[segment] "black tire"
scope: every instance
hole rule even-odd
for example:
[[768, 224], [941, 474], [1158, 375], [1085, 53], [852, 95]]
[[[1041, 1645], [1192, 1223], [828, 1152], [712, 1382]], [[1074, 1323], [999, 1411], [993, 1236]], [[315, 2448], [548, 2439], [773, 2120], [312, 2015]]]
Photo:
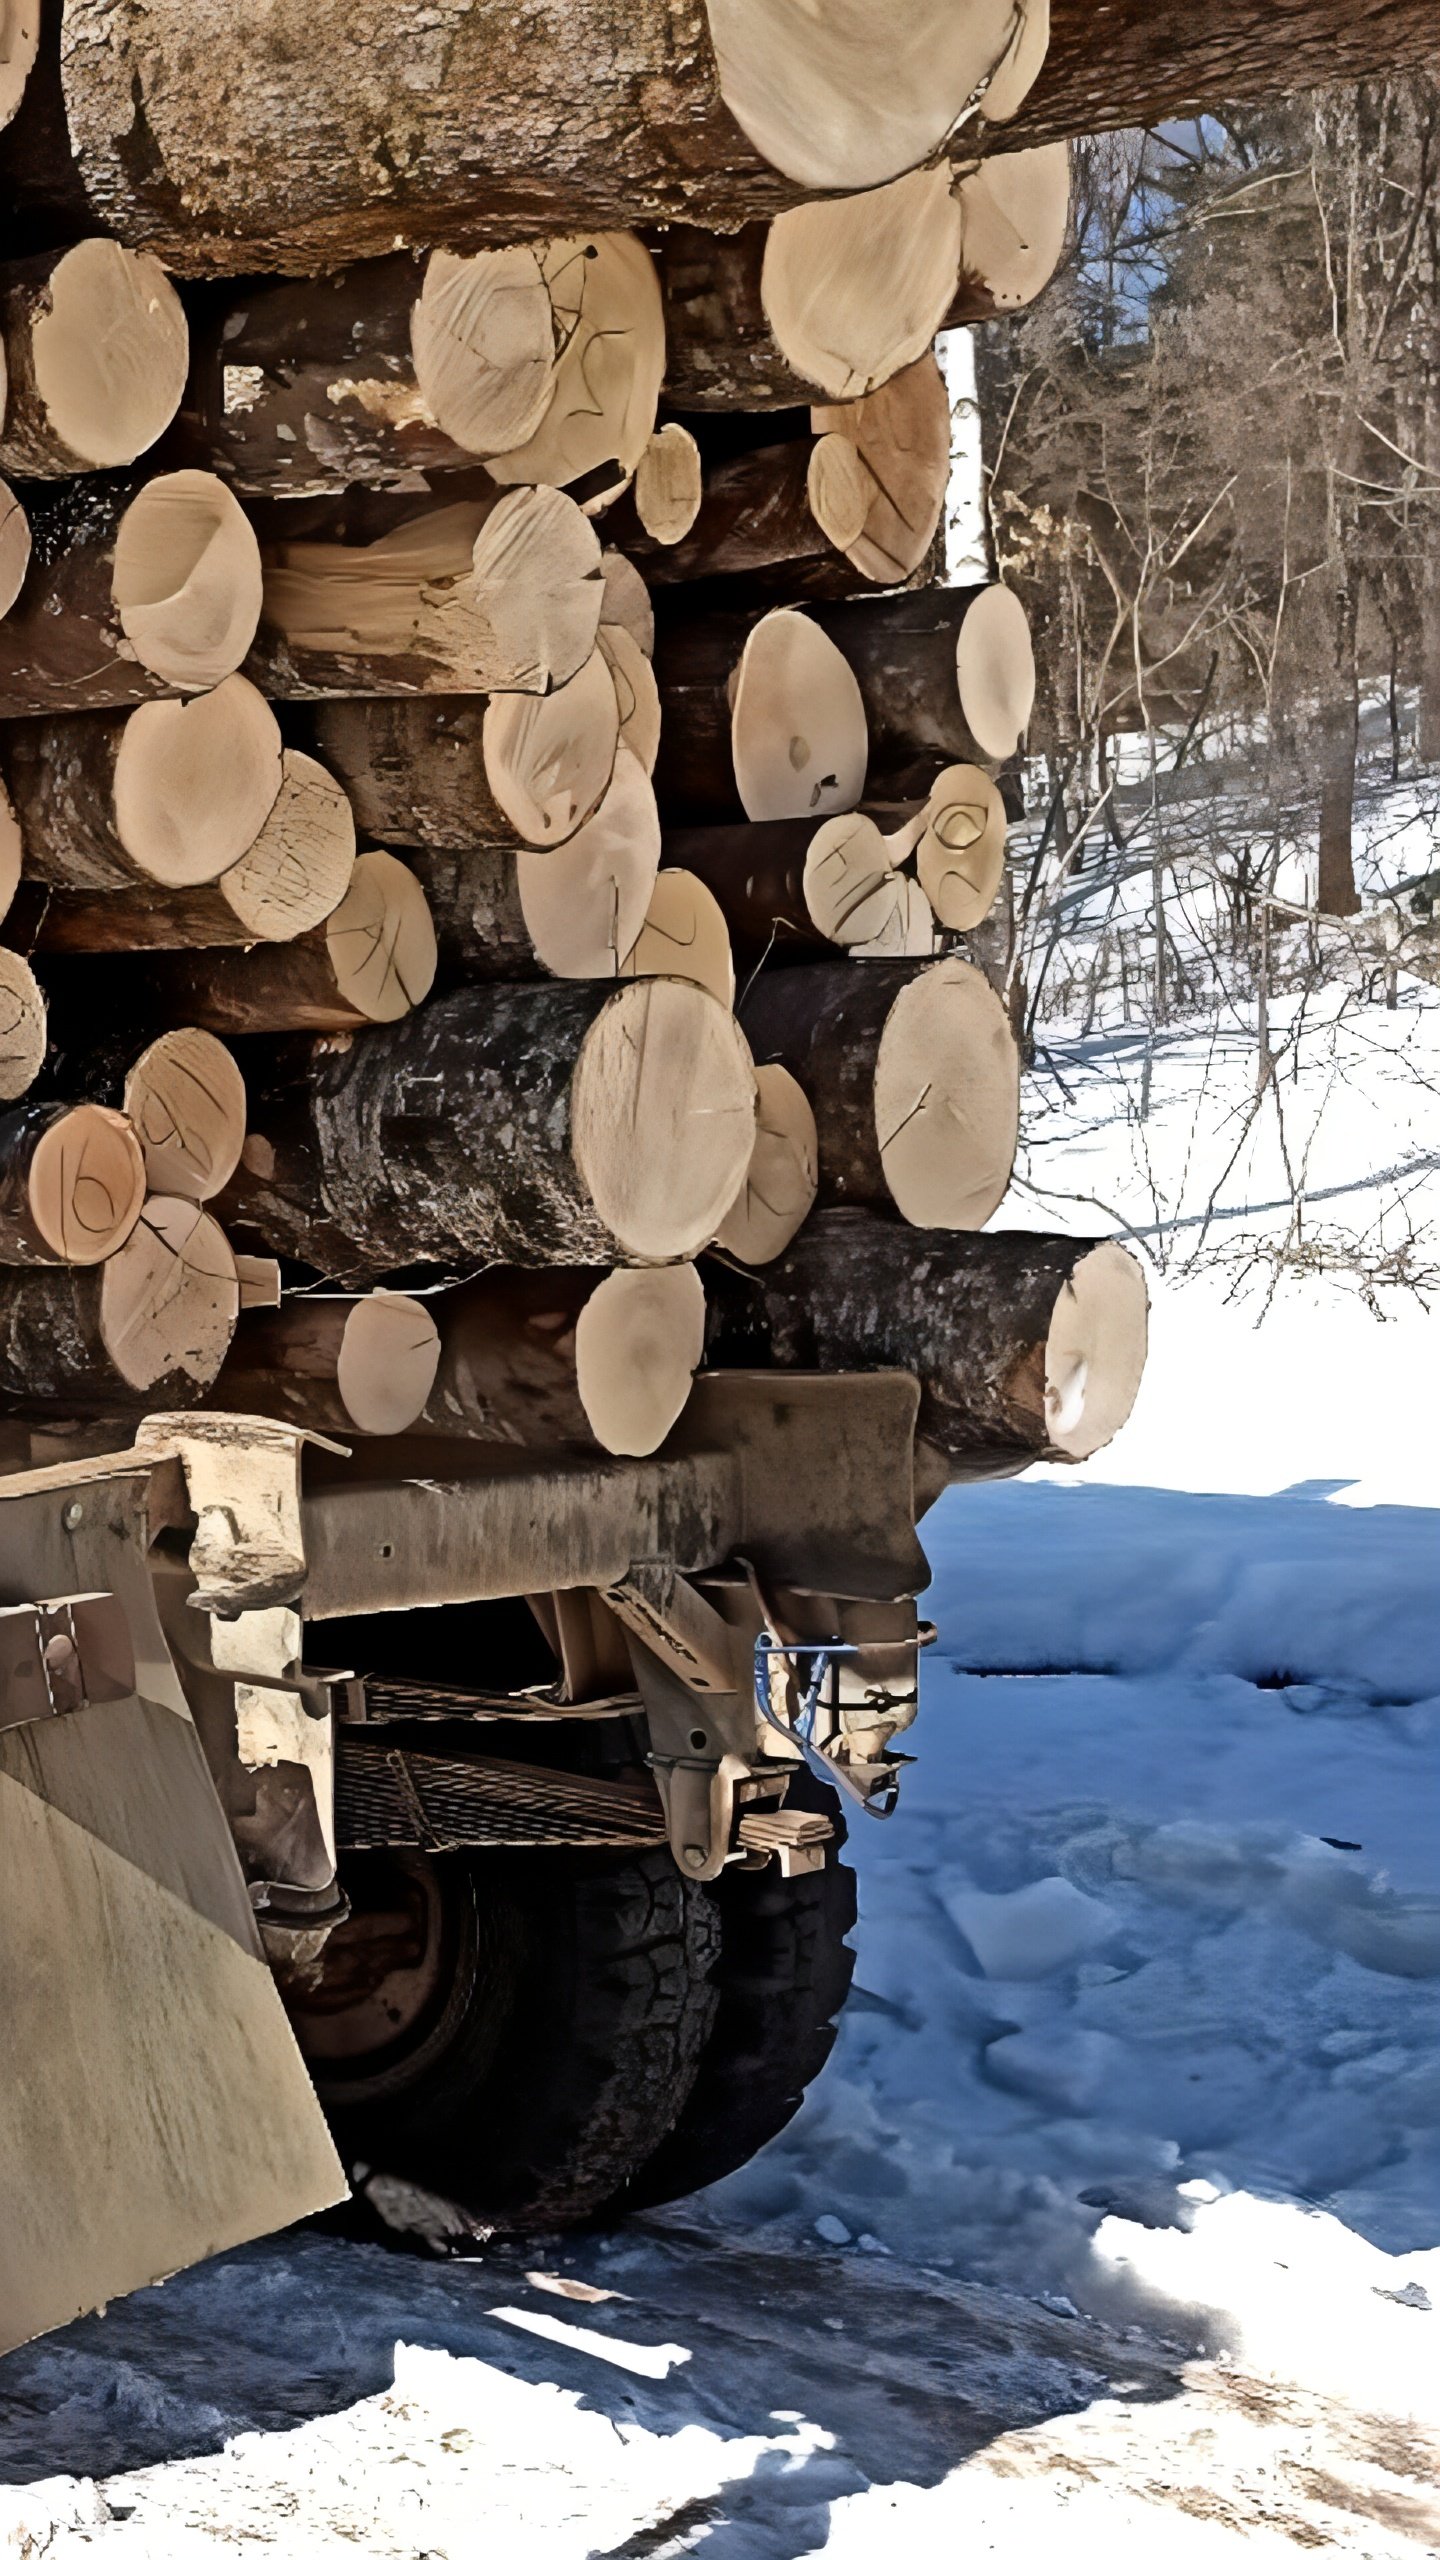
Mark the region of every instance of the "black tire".
[[715, 2021], [691, 2090], [672, 2128], [630, 2180], [619, 2200], [626, 2211], [667, 2203], [706, 2187], [744, 2165], [784, 2129], [831, 2053], [853, 1974], [855, 1955], [845, 1941], [857, 1918], [856, 1876], [838, 1857], [845, 1833], [834, 1795], [805, 1775], [792, 1780], [787, 1802], [830, 1813], [837, 1831], [823, 1870], [786, 1881], [772, 1865], [758, 1871], [729, 1870], [710, 1888], [721, 1929]]
[[395, 2035], [357, 2054], [336, 2055], [335, 2022], [345, 2015], [346, 1970], [363, 1941], [337, 1930], [318, 1984], [292, 2000], [292, 2016], [343, 2160], [397, 2175], [462, 2205], [476, 2220], [501, 2230], [554, 2229], [594, 2216], [654, 2148], [656, 2127], [675, 2124], [693, 2084], [715, 2014], [719, 1918], [705, 1890], [685, 1881], [663, 1849], [618, 1861], [570, 1852], [464, 1853], [421, 1859], [370, 1853], [342, 1862], [342, 1877], [363, 1921], [423, 1899], [433, 1943], [424, 1980], [434, 1982]]

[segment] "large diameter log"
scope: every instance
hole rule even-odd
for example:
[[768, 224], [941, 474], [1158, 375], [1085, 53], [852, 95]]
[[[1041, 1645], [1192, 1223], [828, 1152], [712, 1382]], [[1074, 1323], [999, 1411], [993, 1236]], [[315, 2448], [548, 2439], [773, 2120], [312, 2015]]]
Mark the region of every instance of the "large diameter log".
[[425, 897], [412, 871], [386, 851], [373, 850], [355, 860], [346, 893], [325, 921], [292, 940], [242, 948], [159, 952], [146, 966], [143, 999], [154, 1019], [201, 1027], [223, 1036], [309, 1031], [343, 1031], [396, 1020], [427, 995], [436, 975], [436, 940]]
[[1029, 151], [998, 151], [959, 178], [954, 191], [961, 236], [956, 289], [943, 323], [946, 328], [983, 322], [1029, 305], [1052, 279], [1064, 249], [1069, 225], [1070, 173], [1068, 144], [1057, 141]]
[[1000, 585], [971, 588], [934, 588], [847, 604], [815, 605], [812, 617], [842, 654], [857, 680], [869, 725], [871, 752], [869, 787], [896, 796], [929, 788], [940, 766], [1004, 760], [1016, 751], [1033, 710], [1035, 671], [1028, 619], [1017, 595]]
[[705, 1343], [704, 1289], [692, 1264], [680, 1263], [652, 1269], [523, 1271], [504, 1269], [487, 1272], [441, 1302], [441, 1351], [438, 1375], [420, 1427], [424, 1431], [522, 1447], [600, 1446], [615, 1455], [646, 1456], [659, 1447], [683, 1411]]
[[759, 617], [718, 613], [668, 624], [657, 637], [655, 667], [663, 720], [655, 783], [663, 814], [676, 822], [821, 816], [856, 806], [866, 780], [868, 741], [864, 703], [849, 664], [812, 618], [783, 607]]
[[0, 624], [0, 716], [122, 707], [157, 697], [212, 689], [239, 666], [254, 638], [261, 602], [261, 565], [257, 540], [235, 497], [213, 474], [185, 469], [137, 484], [132, 476], [106, 476], [26, 492], [32, 554], [20, 594]]
[[233, 1255], [219, 1226], [196, 1204], [171, 1198], [151, 1198], [126, 1242], [102, 1263], [87, 1269], [17, 1271], [0, 1290], [0, 1399], [13, 1410], [94, 1417], [192, 1405], [217, 1377], [237, 1321], [239, 1292]]
[[707, 1261], [708, 1359], [714, 1365], [818, 1369], [897, 1368], [912, 1371], [922, 1385], [918, 1430], [952, 1480], [1007, 1473], [1036, 1462], [1076, 1463], [1109, 1443], [1127, 1419], [1139, 1387], [1146, 1351], [1147, 1292], [1140, 1266], [1114, 1241], [1037, 1234], [929, 1235], [855, 1211], [831, 1210], [812, 1219], [783, 1254], [759, 1272], [735, 1273]]
[[213, 1035], [192, 1025], [171, 1031], [139, 1048], [134, 1028], [113, 1028], [115, 1006], [101, 1010], [110, 987], [108, 973], [57, 1010], [55, 1043], [45, 1065], [43, 1094], [72, 1103], [89, 1099], [123, 1112], [140, 1142], [149, 1192], [202, 1203], [228, 1183], [238, 1161], [247, 1123], [245, 1083], [229, 1051]]
[[0, 948], [0, 1103], [15, 1101], [26, 1093], [39, 1075], [45, 1058], [47, 1041], [47, 1010], [45, 997], [27, 961], [18, 953]]
[[233, 674], [210, 692], [181, 700], [144, 703], [127, 714], [82, 714], [12, 723], [0, 736], [0, 762], [21, 830], [27, 876], [58, 889], [115, 892], [141, 884], [173, 890], [216, 879], [246, 853], [265, 825], [281, 788], [282, 750], [278, 724], [263, 697], [244, 678]]
[[221, 1410], [264, 1414], [316, 1432], [391, 1436], [414, 1427], [434, 1386], [441, 1339], [432, 1313], [422, 1301], [399, 1292], [376, 1291], [359, 1299], [289, 1295], [275, 1310], [246, 1313], [209, 1399]]
[[[356, 857], [355, 821], [343, 787], [311, 757], [287, 748], [279, 758], [279, 786], [263, 824], [243, 855], [215, 879], [189, 888], [133, 882], [127, 889], [89, 894], [48, 893], [36, 930], [35, 947], [45, 954], [240, 947], [293, 941], [322, 925], [341, 904], [351, 883]], [[156, 705], [135, 712], [136, 721], [175, 706]]]
[[[436, 239], [458, 249], [558, 232], [682, 218], [719, 227], [778, 210], [804, 192], [874, 187], [929, 159], [1012, 45], [1014, 0], [913, 0], [902, 21], [868, 0], [825, 11], [799, 11], [776, 0], [632, 0], [618, 23], [610, 0], [549, 0], [521, 23], [507, 0], [478, 0], [437, 20], [428, 0], [271, 1], [264, 45], [223, 0], [65, 0], [62, 63], [69, 133], [86, 194], [101, 224], [185, 274], [305, 271]], [[215, 98], [225, 100], [224, 148], [216, 146]]]
[[125, 1115], [96, 1104], [67, 1105], [38, 1103], [0, 1114], [0, 1264], [87, 1266], [101, 1262], [122, 1245], [140, 1217], [146, 1190], [144, 1159], [138, 1139]]
[[599, 807], [613, 776], [621, 724], [616, 682], [600, 647], [567, 682], [542, 695], [418, 696], [405, 699], [351, 699], [319, 704], [311, 716], [311, 731], [320, 753], [344, 783], [360, 827], [387, 843], [457, 851], [505, 843], [563, 844]]
[[49, 479], [130, 465], [156, 441], [173, 419], [185, 386], [189, 333], [180, 300], [155, 258], [127, 250], [112, 240], [91, 239], [0, 270], [0, 339], [8, 385], [0, 443], [0, 469], [26, 479]]
[[339, 1051], [317, 1046], [252, 1103], [253, 1126], [227, 1206], [228, 1220], [339, 1279], [375, 1279], [425, 1263], [454, 1267], [496, 1260], [525, 1265], [680, 1260], [707, 1241], [741, 1183], [751, 1151], [756, 1090], [749, 1052], [733, 1018], [699, 988], [659, 979], [611, 990], [603, 986], [466, 987]]
[[961, 251], [961, 224], [948, 166], [941, 163], [859, 196], [832, 198], [722, 236], [679, 225], [657, 242], [667, 330], [666, 397], [679, 409], [767, 409], [854, 398], [876, 388], [928, 349], [954, 298]]
[[424, 508], [369, 543], [300, 539], [273, 543], [265, 551], [263, 619], [249, 670], [268, 693], [278, 698], [547, 690], [574, 677], [595, 646], [602, 592], [599, 541], [575, 502], [556, 489], [526, 487], [485, 500]]
[[890, 1207], [917, 1226], [970, 1229], [981, 1227], [1005, 1196], [1018, 1138], [1019, 1052], [1003, 1005], [978, 968], [954, 956], [924, 967], [898, 961], [760, 972], [745, 996], [741, 1016], [757, 1062], [775, 1061], [788, 1067], [812, 1104], [818, 1134], [821, 1205]]
[[621, 747], [609, 789], [594, 816], [563, 844], [544, 852], [507, 843], [473, 845], [461, 853], [415, 848], [408, 858], [426, 896], [435, 929], [440, 969], [451, 977], [520, 982], [536, 978], [616, 978], [643, 931], [659, 865], [660, 831], [653, 789], [637, 758]]

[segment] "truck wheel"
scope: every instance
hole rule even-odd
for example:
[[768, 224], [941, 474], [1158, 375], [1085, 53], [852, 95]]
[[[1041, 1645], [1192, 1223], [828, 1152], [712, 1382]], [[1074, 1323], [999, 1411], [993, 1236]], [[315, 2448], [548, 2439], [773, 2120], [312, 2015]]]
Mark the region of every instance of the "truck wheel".
[[708, 1894], [679, 1875], [667, 1850], [616, 1861], [576, 1852], [352, 1853], [341, 1869], [353, 1916], [331, 1935], [317, 1979], [290, 1999], [292, 2020], [343, 2160], [392, 2173], [458, 2203], [476, 2220], [500, 2229], [556, 2228], [596, 2214], [654, 2148], [656, 2126], [674, 2125], [691, 2090], [715, 2013], [719, 1918]]
[[856, 1960], [845, 1940], [857, 1917], [855, 1875], [837, 1856], [845, 1831], [833, 1793], [807, 1778], [795, 1779], [786, 1801], [829, 1813], [838, 1831], [823, 1870], [786, 1881], [770, 1866], [754, 1872], [730, 1869], [710, 1888], [721, 1925], [715, 2021], [687, 2099], [672, 2129], [629, 2181], [618, 2201], [626, 2211], [667, 2203], [716, 2182], [750, 2160], [788, 2124], [833, 2047]]

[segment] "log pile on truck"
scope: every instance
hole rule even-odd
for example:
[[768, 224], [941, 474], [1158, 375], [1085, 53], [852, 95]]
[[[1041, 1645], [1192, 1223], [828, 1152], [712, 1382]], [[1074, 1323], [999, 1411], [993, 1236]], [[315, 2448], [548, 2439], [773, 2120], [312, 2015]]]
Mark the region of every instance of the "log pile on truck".
[[[824, 2053], [827, 2009], [739, 2131], [718, 2132], [731, 1889], [831, 1892], [838, 1808], [889, 1810], [916, 1701], [921, 1513], [948, 1484], [1092, 1455], [1126, 1420], [1145, 1358], [1145, 1281], [1120, 1243], [1005, 1226], [1022, 1095], [1008, 984], [1004, 769], [1017, 770], [1035, 683], [1025, 612], [1004, 585], [943, 583], [950, 416], [935, 334], [1031, 301], [1061, 257], [1069, 196], [1065, 140], [1001, 148], [1046, 55], [1042, 0], [796, 10], [785, 0], [634, 0], [622, 64], [609, 7], [552, 0], [521, 27], [509, 6], [275, 0], [263, 47], [231, 0], [63, 0], [5, 63], [0, 167], [17, 253], [0, 272], [0, 940], [0, 1648], [33, 1671], [44, 1716], [0, 1715], [0, 1778], [29, 1756], [27, 1819], [64, 1796], [42, 1763], [67, 1718], [115, 1777], [125, 1698], [167, 1707], [130, 1746], [208, 1771], [212, 1922], [279, 1982], [348, 2169], [458, 2196], [465, 2214], [524, 2225], [693, 2184], [768, 2136]], [[479, 2135], [408, 2079], [440, 1958], [374, 1955], [461, 1926], [454, 1875], [541, 1853], [581, 1857], [574, 1907], [606, 1931], [596, 1856], [637, 1858], [690, 1952], [666, 2076], [633, 2045], [559, 2135], [514, 2017], [473, 2086]], [[58, 2310], [37, 2276], [9, 2336], [344, 2191], [300, 2072], [274, 2063], [275, 2142], [77, 2278]], [[188, 2009], [158, 2031], [185, 2051], [200, 2156], [234, 2105], [239, 2057], [288, 2032], [268, 1984], [239, 2044], [219, 2056]], [[179, 1779], [127, 1831], [126, 1859], [165, 1887]], [[545, 1898], [520, 1880], [504, 1923], [538, 1966]], [[108, 2010], [93, 2051], [133, 2097], [138, 2054]], [[50, 2120], [81, 2101], [74, 2053], [37, 2065]]]

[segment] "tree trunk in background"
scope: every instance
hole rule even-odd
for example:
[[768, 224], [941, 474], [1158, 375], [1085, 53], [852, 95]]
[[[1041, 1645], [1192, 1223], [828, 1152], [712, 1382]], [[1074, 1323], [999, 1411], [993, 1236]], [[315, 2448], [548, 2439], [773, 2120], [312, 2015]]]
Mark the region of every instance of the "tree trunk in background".
[[1312, 86], [1348, 83], [1389, 69], [1433, 64], [1438, 39], [1434, 0], [1298, 0], [1207, 0], [1206, 7], [1183, 10], [1151, 0], [1108, 0], [1100, 12], [1078, 0], [1052, 0], [1049, 52], [1035, 85], [1012, 121], [982, 128], [988, 149], [1011, 150], [1054, 139], [1159, 123], [1229, 102], [1281, 95]]
[[[1440, 525], [1432, 522], [1428, 539], [1422, 538], [1417, 580], [1420, 626], [1417, 674], [1419, 689], [1417, 751], [1423, 763], [1440, 763]], [[1421, 456], [1431, 485], [1440, 482], [1440, 348], [1427, 375], [1424, 408], [1424, 432]]]

